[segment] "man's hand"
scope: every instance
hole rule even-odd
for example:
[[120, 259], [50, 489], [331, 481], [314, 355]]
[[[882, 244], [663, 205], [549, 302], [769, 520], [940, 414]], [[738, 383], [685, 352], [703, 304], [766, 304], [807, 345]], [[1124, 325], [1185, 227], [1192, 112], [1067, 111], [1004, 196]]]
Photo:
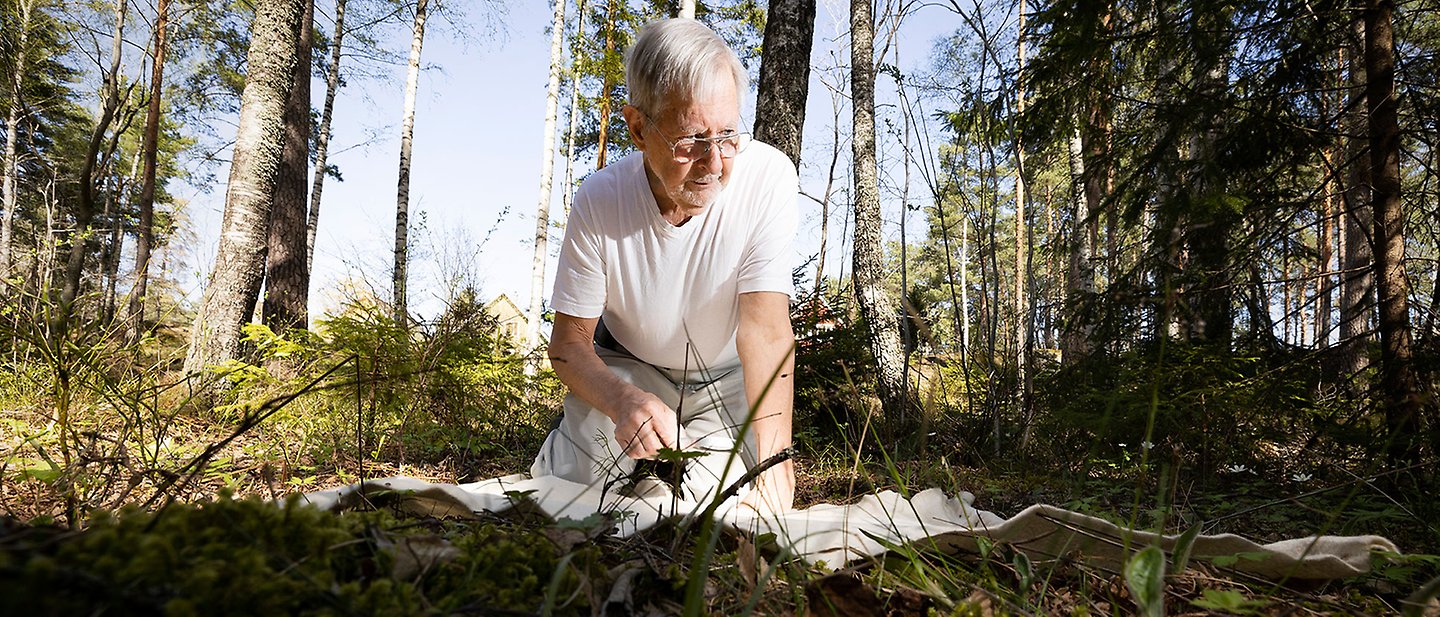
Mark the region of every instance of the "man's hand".
[[618, 378], [597, 356], [592, 343], [598, 318], [579, 318], [557, 312], [549, 350], [552, 366], [563, 383], [574, 393], [615, 422], [615, 437], [627, 456], [635, 459], [652, 458], [663, 448], [675, 449], [690, 445], [680, 438], [677, 413], [657, 397]]
[[617, 407], [612, 418], [616, 423], [615, 437], [627, 456], [634, 459], [652, 458], [663, 448], [678, 449], [680, 438], [676, 412], [652, 394], [633, 387], [625, 400]]

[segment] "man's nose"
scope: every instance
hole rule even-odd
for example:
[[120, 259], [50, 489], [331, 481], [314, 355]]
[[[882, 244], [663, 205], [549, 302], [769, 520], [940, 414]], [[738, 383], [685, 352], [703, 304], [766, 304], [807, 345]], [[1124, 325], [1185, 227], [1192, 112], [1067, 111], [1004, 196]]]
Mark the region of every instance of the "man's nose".
[[720, 153], [720, 145], [713, 142], [707, 142], [708, 146], [704, 153], [695, 162], [702, 165], [703, 169], [710, 170], [719, 169], [723, 163], [723, 158]]

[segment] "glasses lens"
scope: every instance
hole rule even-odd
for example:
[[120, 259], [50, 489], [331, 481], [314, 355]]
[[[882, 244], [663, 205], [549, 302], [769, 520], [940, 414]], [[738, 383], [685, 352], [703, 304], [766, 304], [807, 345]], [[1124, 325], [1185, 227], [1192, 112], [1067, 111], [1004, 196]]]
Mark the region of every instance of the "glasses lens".
[[739, 133], [729, 136], [718, 142], [720, 153], [723, 158], [732, 158], [742, 150], [748, 142], [748, 134], [744, 133]]
[[696, 138], [683, 138], [676, 142], [673, 149], [675, 158], [678, 162], [687, 162], [702, 158], [709, 152], [711, 145], [709, 141], [694, 139]]
[[684, 138], [675, 143], [673, 150], [676, 161], [682, 163], [690, 162], [706, 157], [712, 147], [717, 147], [722, 158], [731, 158], [743, 151], [750, 141], [748, 132], [707, 139], [697, 138]]

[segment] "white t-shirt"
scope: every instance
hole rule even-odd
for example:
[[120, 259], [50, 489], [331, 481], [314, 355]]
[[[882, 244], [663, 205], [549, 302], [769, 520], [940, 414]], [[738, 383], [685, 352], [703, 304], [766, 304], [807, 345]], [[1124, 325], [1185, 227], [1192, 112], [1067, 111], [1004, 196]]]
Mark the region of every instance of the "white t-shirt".
[[690, 370], [730, 363], [737, 359], [738, 298], [741, 293], [770, 291], [792, 294], [791, 249], [797, 225], [798, 180], [794, 165], [783, 153], [765, 143], [754, 142], [733, 160], [730, 179], [716, 203], [678, 228], [663, 219], [646, 178], [642, 154], [635, 152], [585, 179], [574, 198], [560, 255], [552, 300], [553, 310], [579, 318], [603, 317], [606, 328], [620, 344], [639, 359], [655, 366]]

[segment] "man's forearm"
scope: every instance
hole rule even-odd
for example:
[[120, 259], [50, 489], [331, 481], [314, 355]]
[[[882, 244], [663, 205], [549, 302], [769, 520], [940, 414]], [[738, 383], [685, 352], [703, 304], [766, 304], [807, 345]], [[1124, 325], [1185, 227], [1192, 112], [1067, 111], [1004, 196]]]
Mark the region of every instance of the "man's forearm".
[[[788, 315], [788, 298], [782, 294], [758, 294], [752, 297], [742, 296], [742, 315], [740, 332], [737, 337], [737, 347], [744, 372], [745, 388], [751, 414], [749, 430], [754, 434], [758, 460], [764, 460], [792, 445], [794, 375], [794, 338]], [[793, 505], [795, 483], [793, 462], [788, 460], [762, 474], [758, 480], [759, 497], [770, 509], [785, 510]], [[756, 500], [746, 500], [758, 506]]]

